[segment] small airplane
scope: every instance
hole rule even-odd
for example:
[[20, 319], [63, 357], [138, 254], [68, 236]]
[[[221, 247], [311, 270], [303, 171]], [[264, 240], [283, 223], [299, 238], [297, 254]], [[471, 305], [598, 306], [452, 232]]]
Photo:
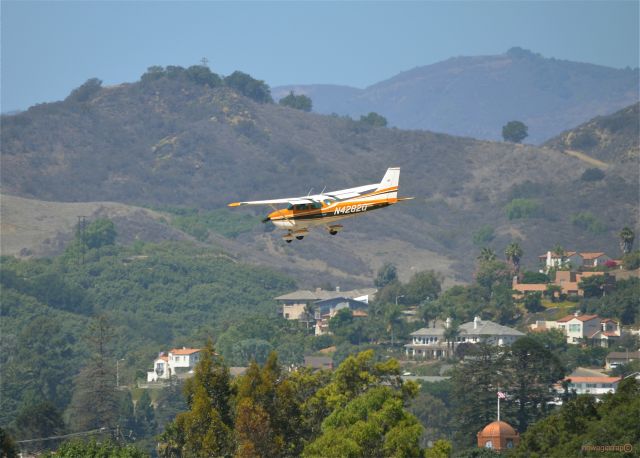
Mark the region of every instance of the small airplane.
[[[413, 197], [397, 197], [400, 172], [400, 167], [388, 168], [381, 182], [374, 184], [318, 194], [300, 197], [229, 203], [228, 207], [236, 207], [246, 205], [270, 205], [274, 210], [262, 221], [266, 223], [270, 221], [277, 227], [287, 231], [282, 237], [288, 244], [294, 239], [302, 240], [308, 233], [310, 228], [316, 226], [325, 226], [331, 235], [335, 235], [344, 227], [334, 222], [342, 219], [363, 214], [370, 211], [386, 207], [401, 201], [413, 199]], [[286, 208], [281, 209], [275, 208], [276, 204], [289, 204]]]

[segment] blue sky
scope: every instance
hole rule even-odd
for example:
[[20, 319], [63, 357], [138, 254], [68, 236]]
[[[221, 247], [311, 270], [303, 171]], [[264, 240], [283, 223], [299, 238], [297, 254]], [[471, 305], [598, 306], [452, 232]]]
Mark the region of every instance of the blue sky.
[[437, 62], [454, 56], [499, 54], [514, 46], [520, 46], [546, 56], [619, 68], [639, 66], [639, 1], [510, 1], [493, 2], [485, 1], [274, 2], [98, 1], [53, 1], [41, 2], [1, 0], [1, 112], [24, 109], [34, 104], [62, 99], [90, 77], [100, 78], [105, 85], [136, 81], [150, 65], [194, 65], [206, 56], [212, 70], [225, 75], [239, 69], [274, 86], [286, 84], [329, 83], [365, 87], [408, 69]]

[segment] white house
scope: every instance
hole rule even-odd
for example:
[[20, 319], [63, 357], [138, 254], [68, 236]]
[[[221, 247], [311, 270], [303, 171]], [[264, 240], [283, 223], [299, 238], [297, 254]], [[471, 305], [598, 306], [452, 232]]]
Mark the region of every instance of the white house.
[[407, 356], [426, 358], [439, 358], [452, 356], [457, 346], [462, 343], [469, 343], [474, 344], [482, 342], [497, 346], [510, 345], [525, 334], [517, 330], [475, 317], [473, 321], [459, 325], [457, 335], [452, 337], [449, 343], [445, 337], [447, 329], [452, 321], [448, 318], [444, 327], [423, 328], [412, 333], [412, 342], [404, 346]]
[[147, 382], [155, 382], [159, 380], [164, 380], [192, 371], [199, 360], [201, 349], [188, 348], [184, 347], [180, 349], [173, 349], [166, 353], [160, 353], [153, 363], [153, 371], [147, 372]]
[[568, 390], [575, 390], [576, 394], [585, 394], [602, 395], [608, 393], [614, 393], [621, 379], [620, 377], [596, 376], [575, 376], [573, 377], [569, 376], [563, 380], [568, 382]]
[[538, 321], [529, 327], [534, 332], [552, 329], [560, 329], [565, 335], [569, 344], [576, 344], [590, 341], [602, 347], [609, 347], [611, 343], [621, 336], [621, 329], [619, 323], [611, 319], [603, 319], [596, 315], [579, 315], [575, 314], [566, 316], [556, 321]]

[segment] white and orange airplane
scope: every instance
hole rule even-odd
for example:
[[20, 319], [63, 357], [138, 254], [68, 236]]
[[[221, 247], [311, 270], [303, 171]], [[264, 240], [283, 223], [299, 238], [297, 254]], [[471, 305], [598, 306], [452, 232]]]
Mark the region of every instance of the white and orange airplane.
[[[269, 205], [275, 209], [262, 222], [271, 221], [276, 227], [288, 231], [282, 237], [288, 244], [295, 238], [301, 241], [308, 233], [310, 228], [316, 226], [325, 226], [331, 235], [337, 234], [344, 226], [334, 223], [342, 219], [363, 214], [370, 211], [386, 207], [401, 201], [413, 199], [410, 197], [397, 197], [400, 172], [400, 168], [388, 168], [380, 183], [301, 197], [229, 203], [228, 207], [236, 207], [246, 205]], [[286, 208], [281, 209], [275, 208], [276, 204], [289, 204]]]

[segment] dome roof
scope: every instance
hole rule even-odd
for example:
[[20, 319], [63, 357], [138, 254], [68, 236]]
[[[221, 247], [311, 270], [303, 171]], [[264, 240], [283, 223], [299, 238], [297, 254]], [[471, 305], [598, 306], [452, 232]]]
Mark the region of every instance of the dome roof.
[[483, 436], [516, 436], [518, 433], [507, 423], [503, 421], [495, 421], [485, 426], [485, 427], [480, 434]]

